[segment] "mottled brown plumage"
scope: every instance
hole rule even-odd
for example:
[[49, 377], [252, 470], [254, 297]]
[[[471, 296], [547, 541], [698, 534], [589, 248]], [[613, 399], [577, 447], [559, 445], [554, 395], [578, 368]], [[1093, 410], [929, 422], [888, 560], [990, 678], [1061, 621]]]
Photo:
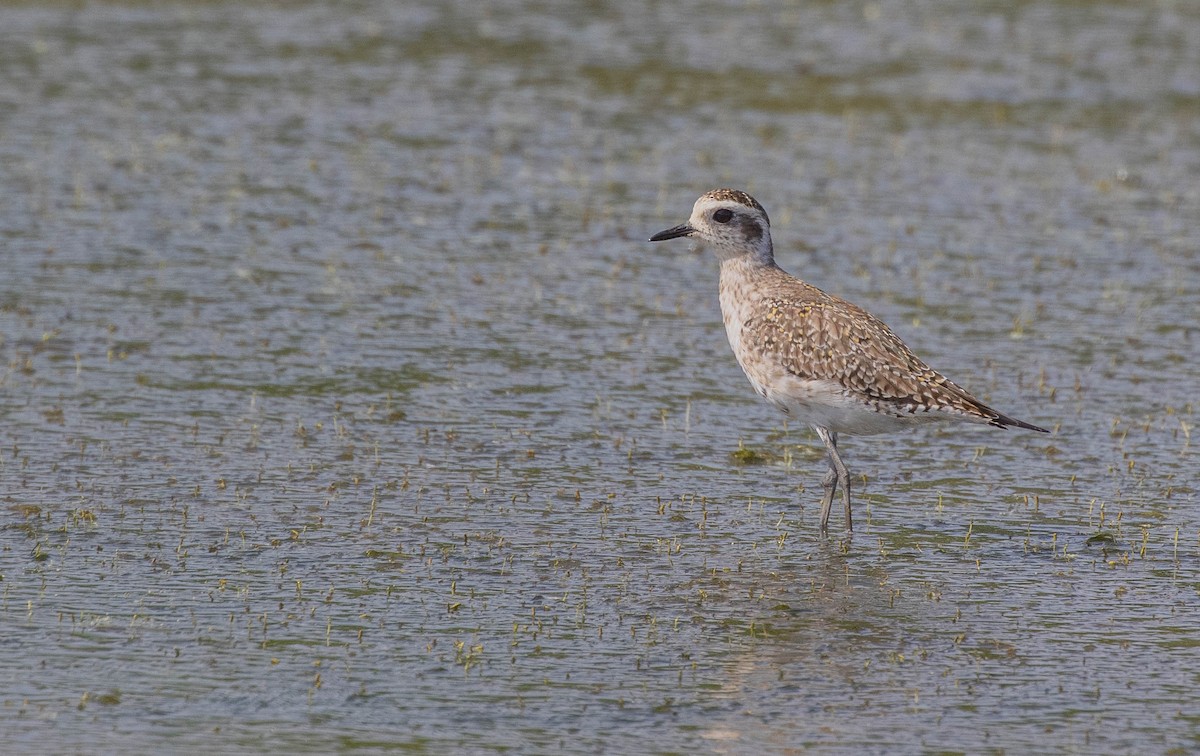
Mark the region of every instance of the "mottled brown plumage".
[[[990, 408], [917, 357], [883, 322], [858, 306], [793, 278], [777, 267], [745, 266], [729, 260], [723, 267], [723, 288], [733, 288], [743, 292], [730, 307], [739, 310], [740, 342], [746, 345], [740, 360], [747, 371], [762, 372], [762, 363], [779, 365], [790, 375], [805, 381], [829, 381], [840, 387], [846, 398], [863, 402], [871, 411], [902, 420], [930, 413], [949, 413], [1003, 427], [1025, 425]], [[856, 433], [854, 427], [838, 427], [833, 432]]]
[[842, 487], [847, 529], [851, 529], [849, 477], [837, 451], [837, 434], [874, 434], [937, 419], [953, 419], [1046, 431], [993, 410], [919, 359], [884, 323], [861, 308], [791, 276], [775, 265], [767, 215], [760, 204], [744, 192], [720, 188], [699, 198], [689, 222], [655, 235], [652, 241], [695, 235], [712, 247], [721, 261], [719, 293], [726, 332], [737, 359], [755, 389], [768, 401], [815, 429], [829, 452], [830, 471], [825, 478], [820, 527], [826, 530], [835, 490]]

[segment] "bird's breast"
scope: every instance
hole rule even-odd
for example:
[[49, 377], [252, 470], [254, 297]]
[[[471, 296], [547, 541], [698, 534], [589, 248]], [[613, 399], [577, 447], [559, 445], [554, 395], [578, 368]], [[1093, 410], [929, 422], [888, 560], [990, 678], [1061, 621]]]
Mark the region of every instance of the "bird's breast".
[[719, 288], [719, 298], [726, 334], [731, 347], [739, 363], [745, 371], [747, 367], [745, 359], [747, 355], [746, 348], [752, 346], [743, 341], [743, 330], [745, 325], [753, 316], [759, 297], [751, 283], [742, 276], [728, 275], [723, 272]]

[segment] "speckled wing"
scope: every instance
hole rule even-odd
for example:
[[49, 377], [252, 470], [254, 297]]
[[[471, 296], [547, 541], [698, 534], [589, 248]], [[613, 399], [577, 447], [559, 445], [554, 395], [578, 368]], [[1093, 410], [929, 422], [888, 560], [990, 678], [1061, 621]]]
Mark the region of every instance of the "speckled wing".
[[845, 387], [848, 396], [857, 397], [878, 411], [898, 417], [921, 415], [928, 412], [948, 414], [1001, 426], [1019, 423], [979, 403], [964, 390], [920, 360], [884, 323], [855, 305], [815, 289], [809, 289], [796, 297], [765, 297], [752, 317], [743, 322], [743, 337], [746, 342], [760, 345], [765, 359], [776, 359], [787, 372], [801, 379], [833, 382]]

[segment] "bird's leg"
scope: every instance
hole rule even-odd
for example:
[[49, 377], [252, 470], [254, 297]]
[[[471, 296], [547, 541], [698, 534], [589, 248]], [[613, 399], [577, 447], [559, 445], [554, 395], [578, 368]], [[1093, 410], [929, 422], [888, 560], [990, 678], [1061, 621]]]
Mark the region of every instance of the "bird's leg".
[[826, 532], [832, 507], [832, 502], [839, 484], [842, 490], [847, 531], [853, 531], [852, 522], [850, 488], [850, 482], [848, 472], [837, 451], [837, 434], [817, 426], [816, 431], [824, 444], [828, 453], [829, 470], [822, 481], [825, 492], [822, 500], [821, 521], [820, 525], [822, 532]]
[[824, 491], [821, 503], [820, 518], [820, 527], [822, 532], [826, 531], [837, 486], [837, 473], [831, 462], [829, 468], [822, 480], [822, 484]]

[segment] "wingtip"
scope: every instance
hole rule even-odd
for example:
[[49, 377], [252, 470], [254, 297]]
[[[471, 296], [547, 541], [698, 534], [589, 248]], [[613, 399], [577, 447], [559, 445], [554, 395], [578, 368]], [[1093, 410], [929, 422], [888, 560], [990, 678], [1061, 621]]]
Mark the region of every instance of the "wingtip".
[[1010, 427], [1018, 428], [1043, 433], [1051, 433], [1050, 430], [1013, 418], [997, 414], [999, 415], [990, 422], [994, 426], [1006, 429]]

